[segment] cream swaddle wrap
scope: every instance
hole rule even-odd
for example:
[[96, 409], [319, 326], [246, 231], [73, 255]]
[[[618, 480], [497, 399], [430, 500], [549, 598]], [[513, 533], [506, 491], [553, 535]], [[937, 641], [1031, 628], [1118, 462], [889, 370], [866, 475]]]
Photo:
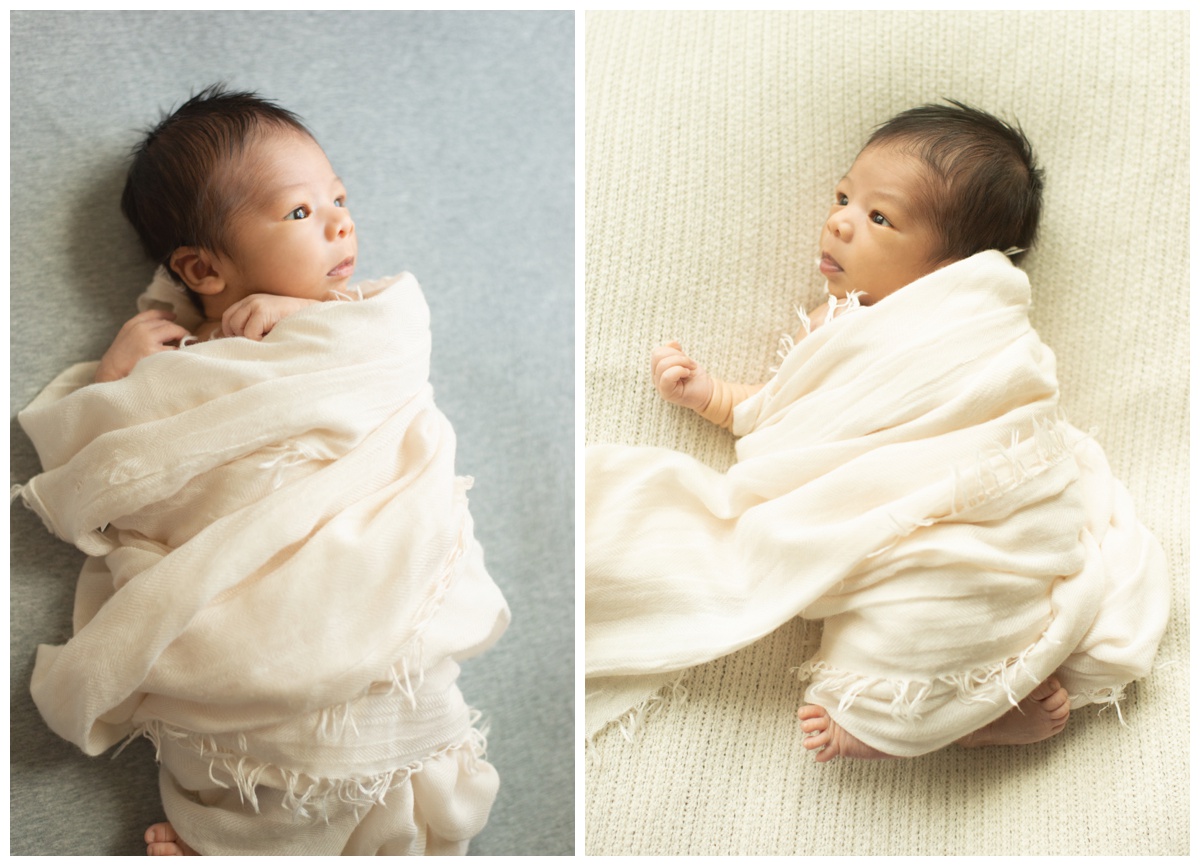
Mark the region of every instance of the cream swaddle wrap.
[[1026, 276], [995, 250], [946, 266], [878, 302], [827, 323], [796, 344], [765, 388], [736, 408], [737, 463], [724, 475], [681, 453], [650, 447], [592, 446], [586, 456], [586, 606], [587, 734], [638, 708], [684, 670], [753, 643], [794, 616], [825, 620], [821, 649], [802, 669], [813, 679], [806, 695], [857, 738], [889, 754], [906, 757], [930, 752], [990, 722], [1055, 671], [1077, 705], [1118, 699], [1124, 684], [1147, 673], [1165, 626], [1169, 595], [1164, 557], [1156, 540], [1135, 520], [1128, 495], [1112, 476], [1099, 446], [1060, 418], [1053, 356], [1028, 323], [1030, 292]]
[[[93, 755], [137, 733], [154, 739], [163, 762], [163, 801], [182, 838], [203, 853], [438, 853], [460, 850], [482, 826], [496, 789], [495, 771], [482, 759], [482, 739], [455, 684], [459, 662], [492, 646], [509, 621], [506, 603], [484, 567], [466, 503], [470, 479], [455, 476], [453, 429], [432, 403], [429, 310], [413, 276], [360, 285], [362, 300], [328, 301], [289, 316], [260, 342], [239, 338], [216, 340], [145, 358], [121, 381], [91, 386], [95, 363], [78, 365], [61, 374], [19, 417], [45, 469], [19, 492], [52, 532], [90, 555], [78, 580], [73, 637], [65, 646], [40, 646], [32, 682], [34, 699], [51, 729]], [[202, 809], [185, 791], [205, 787]]]

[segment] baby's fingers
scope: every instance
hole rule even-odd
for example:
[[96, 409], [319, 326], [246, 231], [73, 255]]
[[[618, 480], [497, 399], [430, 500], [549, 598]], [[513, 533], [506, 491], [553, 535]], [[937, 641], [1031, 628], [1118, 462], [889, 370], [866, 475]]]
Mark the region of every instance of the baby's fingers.
[[673, 396], [681, 389], [681, 384], [690, 377], [692, 370], [680, 365], [667, 367], [657, 378], [657, 386], [660, 393], [664, 396]]
[[652, 350], [652, 358], [656, 358], [675, 355], [687, 357], [681, 345], [678, 341], [673, 340], [656, 347]]
[[697, 363], [681, 351], [664, 346], [657, 349], [652, 354], [652, 367], [656, 372], [664, 370], [672, 366], [682, 366], [692, 370], [697, 368]]
[[123, 324], [120, 330], [125, 331], [172, 322], [176, 317], [174, 312], [161, 309], [151, 309], [142, 312], [132, 317]]
[[271, 322], [262, 310], [257, 310], [249, 316], [242, 330], [241, 335], [252, 340], [261, 340], [263, 336], [271, 330]]
[[186, 337], [191, 336], [191, 332], [179, 325], [172, 323], [166, 323], [164, 326], [156, 328], [154, 332], [154, 338], [159, 344], [161, 348], [172, 348], [165, 344], [178, 341]]
[[248, 302], [248, 298], [234, 304], [226, 310], [222, 317], [222, 332], [225, 337], [240, 336], [249, 336], [246, 332], [255, 311], [255, 306]]
[[228, 308], [223, 314], [221, 320], [221, 329], [222, 335], [227, 337], [239, 335], [244, 322], [246, 310], [244, 302], [239, 301]]

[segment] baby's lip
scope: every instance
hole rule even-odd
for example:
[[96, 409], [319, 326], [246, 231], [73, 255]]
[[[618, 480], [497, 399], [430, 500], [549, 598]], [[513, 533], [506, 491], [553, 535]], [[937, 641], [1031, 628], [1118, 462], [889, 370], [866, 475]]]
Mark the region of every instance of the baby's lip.
[[355, 256], [349, 256], [341, 262], [326, 275], [333, 277], [344, 277], [354, 273]]
[[826, 252], [822, 251], [822, 253], [819, 265], [822, 270], [842, 270], [841, 266], [833, 257]]

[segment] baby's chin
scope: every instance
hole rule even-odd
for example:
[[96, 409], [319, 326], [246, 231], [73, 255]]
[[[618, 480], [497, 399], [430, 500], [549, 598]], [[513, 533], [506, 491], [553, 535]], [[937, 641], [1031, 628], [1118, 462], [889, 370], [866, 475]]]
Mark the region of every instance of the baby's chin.
[[857, 290], [854, 286], [850, 285], [844, 273], [840, 271], [838, 273], [826, 278], [825, 287], [826, 294], [840, 300], [844, 300], [847, 296], [849, 292]]
[[849, 293], [856, 291], [855, 287], [848, 285], [841, 281], [836, 282], [830, 281], [826, 281], [826, 293], [840, 301], [845, 300]]
[[857, 294], [857, 302], [859, 306], [870, 306], [875, 302], [876, 298], [869, 293], [852, 286], [837, 286], [827, 283], [826, 288], [827, 294], [833, 297], [838, 301], [843, 301], [852, 293]]

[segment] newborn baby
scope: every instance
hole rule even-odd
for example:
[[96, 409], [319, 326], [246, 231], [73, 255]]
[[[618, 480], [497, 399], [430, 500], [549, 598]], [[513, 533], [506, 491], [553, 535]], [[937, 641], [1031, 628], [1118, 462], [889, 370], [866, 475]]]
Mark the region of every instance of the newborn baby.
[[[138, 150], [122, 199], [122, 209], [137, 231], [149, 258], [164, 264], [170, 277], [184, 287], [205, 318], [193, 334], [174, 322], [175, 313], [154, 309], [137, 314], [122, 328], [97, 369], [96, 382], [114, 381], [128, 374], [139, 359], [170, 348], [181, 339], [238, 336], [261, 339], [283, 318], [306, 307], [341, 296], [355, 272], [357, 240], [344, 185], [317, 142], [292, 113], [247, 95], [206, 91], [187, 103], [149, 135]], [[240, 151], [237, 159], [223, 159], [215, 144]], [[188, 214], [189, 198], [202, 196], [202, 205]]]
[[[1102, 504], [1114, 498], [1094, 481], [1109, 471], [1097, 447], [1057, 420], [1053, 357], [1027, 325], [1028, 287], [994, 250], [1016, 262], [1035, 239], [1042, 198], [1041, 174], [1023, 132], [981, 111], [956, 103], [909, 109], [877, 129], [839, 184], [820, 238], [820, 267], [830, 298], [808, 314], [778, 377], [767, 385], [732, 383], [713, 377], [673, 340], [653, 350], [652, 376], [659, 395], [741, 435], [739, 462], [724, 478], [660, 450], [598, 446], [588, 455], [589, 676], [596, 677], [593, 693], [612, 710], [644, 692], [651, 672], [681, 668], [733, 650], [794, 614], [827, 621], [821, 653], [803, 668], [815, 680], [798, 715], [816, 760], [918, 754], [951, 740], [967, 746], [1034, 743], [1062, 731], [1073, 705], [1116, 699], [1122, 684], [1146, 672], [1166, 623], [1165, 570], [1157, 543], [1139, 533], [1129, 546], [1150, 551], [1108, 582], [1108, 617], [1094, 609], [1103, 579], [1091, 546], [1107, 538], [1106, 562], [1117, 560], [1118, 532], [1107, 533], [1108, 513], [1051, 537], [1035, 537], [1034, 509], [1070, 503], [1073, 525], [1087, 510], [1079, 488]], [[1119, 615], [1113, 583], [1137, 585], [1137, 637], [1103, 680], [1088, 647]], [[996, 441], [992, 428], [1011, 438], [1011, 450], [970, 470], [955, 462], [951, 436], [975, 437], [974, 449]], [[669, 620], [689, 612], [712, 619], [690, 629], [715, 636], [708, 647], [665, 650]], [[892, 627], [901, 603], [911, 606], [912, 670], [887, 658], [896, 645], [878, 629]], [[971, 519], [1008, 528], [991, 551], [974, 550], [950, 528]], [[1095, 581], [1069, 617], [1054, 612], [1065, 603], [1065, 576], [1079, 573]], [[964, 670], [974, 618], [1003, 625], [1009, 634], [977, 637], [978, 660]], [[940, 463], [953, 475], [951, 491], [916, 489]], [[660, 562], [647, 564], [649, 536], [672, 539]], [[671, 596], [670, 570], [693, 588], [694, 602]], [[873, 449], [892, 444], [895, 454], [868, 471]], [[1017, 571], [1048, 590], [1005, 586]], [[857, 553], [847, 548], [876, 531], [880, 542]], [[907, 302], [886, 304], [891, 326], [874, 307], [897, 294]], [[1046, 672], [1034, 682], [1025, 681], [1035, 656]], [[761, 588], [775, 579], [791, 605]], [[1016, 564], [1026, 547], [1046, 562]], [[863, 321], [850, 331], [830, 319], [846, 316]], [[921, 437], [948, 442], [918, 453]], [[1092, 682], [1062, 683], [1085, 668]], [[922, 621], [936, 638], [922, 647]], [[975, 584], [953, 575], [969, 566]], [[1061, 594], [1046, 607], [1049, 588]]]
[[175, 308], [193, 314], [193, 331], [176, 322], [177, 313], [155, 307], [130, 318], [98, 364], [78, 365], [57, 378], [20, 417], [46, 468], [20, 492], [53, 532], [89, 554], [76, 592], [75, 636], [64, 647], [40, 647], [31, 689], [46, 723], [91, 755], [140, 735], [155, 743], [166, 820], [145, 831], [148, 854], [462, 854], [485, 823], [498, 786], [477, 717], [457, 689], [458, 663], [489, 648], [508, 624], [508, 607], [485, 569], [466, 503], [471, 479], [455, 475], [453, 430], [431, 400], [429, 310], [411, 274], [350, 287], [359, 243], [343, 185], [320, 146], [294, 114], [254, 95], [212, 87], [193, 97], [150, 132], [135, 153], [121, 204], [149, 256], [176, 287]]

